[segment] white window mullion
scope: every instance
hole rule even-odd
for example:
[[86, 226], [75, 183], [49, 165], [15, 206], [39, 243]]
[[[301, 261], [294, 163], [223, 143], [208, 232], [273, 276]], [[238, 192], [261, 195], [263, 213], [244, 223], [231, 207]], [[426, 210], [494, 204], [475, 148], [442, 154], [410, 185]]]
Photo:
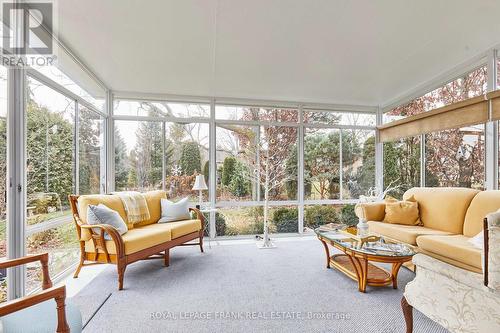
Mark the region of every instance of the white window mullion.
[[339, 199], [342, 200], [343, 200], [343, 157], [342, 136], [343, 132], [340, 128], [339, 131], [339, 160], [340, 158], [339, 165], [339, 191], [340, 191], [339, 195]]
[[75, 116], [74, 127], [74, 146], [73, 144], [74, 150], [74, 190], [76, 194], [80, 194], [80, 190], [79, 171], [79, 167], [80, 151], [79, 146], [80, 142], [79, 138], [80, 126], [80, 106], [78, 102], [74, 100], [74, 107], [75, 111], [74, 118]]
[[[383, 143], [380, 142], [380, 137], [378, 128], [376, 129], [376, 135], [375, 158], [375, 188], [381, 191], [384, 191], [384, 182], [383, 175], [384, 177], [383, 148]], [[378, 126], [382, 125], [383, 121], [383, 113], [380, 107], [377, 111], [376, 124]]]
[[[25, 77], [25, 71], [20, 68], [12, 68], [8, 70], [8, 101], [7, 124], [7, 229], [6, 238], [7, 236], [7, 257], [12, 259], [24, 256], [26, 254], [25, 241], [25, 235], [26, 221], [25, 216], [26, 208], [26, 169], [25, 165], [26, 127], [25, 88], [26, 84]], [[7, 269], [8, 282], [7, 283], [7, 295], [8, 299], [13, 299], [24, 296], [25, 292], [25, 265]]]
[[304, 169], [304, 137], [303, 114], [303, 107], [301, 104], [299, 107], [299, 115], [298, 140], [298, 149], [297, 153], [298, 158], [297, 181], [297, 198], [299, 203], [298, 208], [298, 232], [303, 234], [304, 226]]
[[[498, 189], [498, 151], [499, 147], [498, 142], [498, 125], [497, 121], [490, 121], [485, 124], [485, 164], [484, 162], [485, 170], [485, 188], [489, 190]], [[487, 88], [488, 92], [495, 90], [497, 82], [497, 57], [498, 55], [496, 50], [492, 50], [488, 56], [487, 69]], [[491, 112], [491, 101], [489, 101], [489, 112]]]
[[107, 91], [106, 96], [106, 110], [107, 116], [105, 134], [106, 168], [106, 185], [105, 192], [109, 193], [115, 190], [115, 180], [114, 163], [115, 159], [114, 140], [114, 120], [112, 115], [113, 113], [113, 95], [111, 91]]
[[[216, 153], [216, 134], [215, 111], [215, 101], [216, 100], [212, 99], [210, 105], [210, 111], [209, 134], [209, 195], [210, 207], [215, 209], [216, 205], [217, 174]], [[216, 238], [215, 216], [215, 212], [211, 210], [210, 214], [209, 229], [209, 234], [210, 238]]]
[[420, 184], [421, 188], [426, 186], [426, 134], [421, 134], [420, 137]]
[[166, 189], [166, 162], [167, 164], [166, 157], [167, 157], [166, 150], [166, 122], [163, 121], [162, 124], [162, 190], [165, 191]]

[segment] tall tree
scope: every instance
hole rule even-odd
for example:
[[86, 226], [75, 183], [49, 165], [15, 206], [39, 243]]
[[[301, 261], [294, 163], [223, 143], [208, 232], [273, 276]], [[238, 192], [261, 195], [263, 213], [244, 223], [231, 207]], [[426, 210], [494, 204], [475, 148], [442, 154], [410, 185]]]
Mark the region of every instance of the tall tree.
[[199, 146], [196, 142], [186, 142], [182, 145], [180, 161], [180, 166], [183, 174], [189, 176], [193, 175], [197, 173], [201, 173], [201, 158]]
[[80, 194], [100, 193], [100, 170], [103, 145], [99, 140], [102, 129], [102, 121], [99, 116], [85, 109], [81, 109], [79, 113], [80, 117], [79, 126], [79, 191]]
[[63, 205], [68, 205], [67, 198], [74, 191], [73, 182], [73, 166], [74, 128], [73, 123], [66, 119], [61, 115], [66, 111], [60, 112], [52, 111], [30, 99], [27, 105], [27, 168], [28, 172], [27, 177], [27, 183], [28, 199], [37, 193], [57, 193]]
[[115, 126], [114, 141], [114, 148], [115, 170], [115, 188], [118, 190], [123, 190], [127, 188], [128, 182], [128, 178], [130, 170], [130, 166], [129, 161], [127, 154], [127, 149], [126, 144], [119, 130]]

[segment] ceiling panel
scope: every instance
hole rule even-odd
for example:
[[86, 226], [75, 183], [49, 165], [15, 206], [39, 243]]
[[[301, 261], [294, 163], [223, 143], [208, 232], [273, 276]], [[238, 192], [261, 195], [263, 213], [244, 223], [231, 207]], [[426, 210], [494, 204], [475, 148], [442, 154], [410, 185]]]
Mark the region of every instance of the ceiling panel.
[[406, 1], [380, 0], [257, 0], [151, 1], [113, 0], [66, 0], [58, 2], [60, 36], [112, 90], [152, 93], [198, 95], [370, 105], [382, 104], [445, 72], [500, 42], [500, 21], [497, 17], [500, 10], [500, 1], [434, 0]]

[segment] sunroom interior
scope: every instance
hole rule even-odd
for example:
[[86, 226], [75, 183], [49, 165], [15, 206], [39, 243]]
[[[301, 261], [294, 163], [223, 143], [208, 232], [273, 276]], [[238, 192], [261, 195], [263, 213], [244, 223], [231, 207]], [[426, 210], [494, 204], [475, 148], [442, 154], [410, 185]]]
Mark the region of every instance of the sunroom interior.
[[[55, 29], [53, 36], [56, 58], [53, 65], [0, 66], [0, 188], [5, 195], [0, 196], [0, 258], [11, 259], [48, 252], [48, 268], [54, 285], [67, 283], [78, 265], [81, 251], [68, 196], [130, 191], [147, 192], [161, 189], [172, 202], [189, 196], [190, 206], [206, 207], [205, 243], [215, 248], [248, 244], [264, 233], [265, 221], [276, 245], [314, 239], [310, 245], [322, 249], [313, 230], [327, 223], [358, 224], [355, 208], [361, 197], [388, 195], [401, 200], [405, 192], [413, 187], [466, 188], [483, 191], [499, 189], [500, 52], [499, 4], [489, 1], [352, 2], [258, 1], [159, 1], [137, 2], [54, 0]], [[10, 301], [40, 292], [42, 279], [38, 263], [1, 270], [1, 301]], [[208, 189], [202, 191], [192, 190], [198, 174], [202, 175]], [[262, 181], [266, 165], [272, 169], [268, 191]], [[436, 332], [434, 326], [425, 326], [421, 331]], [[446, 327], [451, 332], [475, 332]], [[94, 324], [85, 331], [100, 328]]]

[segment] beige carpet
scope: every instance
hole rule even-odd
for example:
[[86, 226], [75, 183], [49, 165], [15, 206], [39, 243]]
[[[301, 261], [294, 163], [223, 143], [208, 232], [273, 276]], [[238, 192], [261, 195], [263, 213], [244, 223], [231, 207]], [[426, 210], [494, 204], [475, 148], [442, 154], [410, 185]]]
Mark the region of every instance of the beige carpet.
[[[111, 295], [88, 324], [84, 332], [377, 332], [404, 332], [404, 320], [399, 306], [405, 284], [413, 278], [413, 273], [405, 269], [401, 270], [399, 280], [400, 289], [368, 287], [367, 294], [359, 293], [355, 282], [335, 270], [324, 268], [325, 259], [323, 247], [317, 239], [292, 241], [277, 240], [278, 248], [271, 250], [258, 250], [254, 244], [245, 244], [213, 246], [203, 254], [195, 247], [174, 248], [171, 252], [171, 267], [165, 268], [160, 260], [143, 261], [129, 266], [125, 274], [125, 290], [117, 292], [117, 277], [115, 268], [111, 267], [100, 274], [74, 298], [74, 303], [97, 302], [111, 292]], [[447, 331], [415, 310], [415, 333], [423, 332], [438, 333]], [[82, 309], [93, 312], [92, 306], [82, 305]]]

